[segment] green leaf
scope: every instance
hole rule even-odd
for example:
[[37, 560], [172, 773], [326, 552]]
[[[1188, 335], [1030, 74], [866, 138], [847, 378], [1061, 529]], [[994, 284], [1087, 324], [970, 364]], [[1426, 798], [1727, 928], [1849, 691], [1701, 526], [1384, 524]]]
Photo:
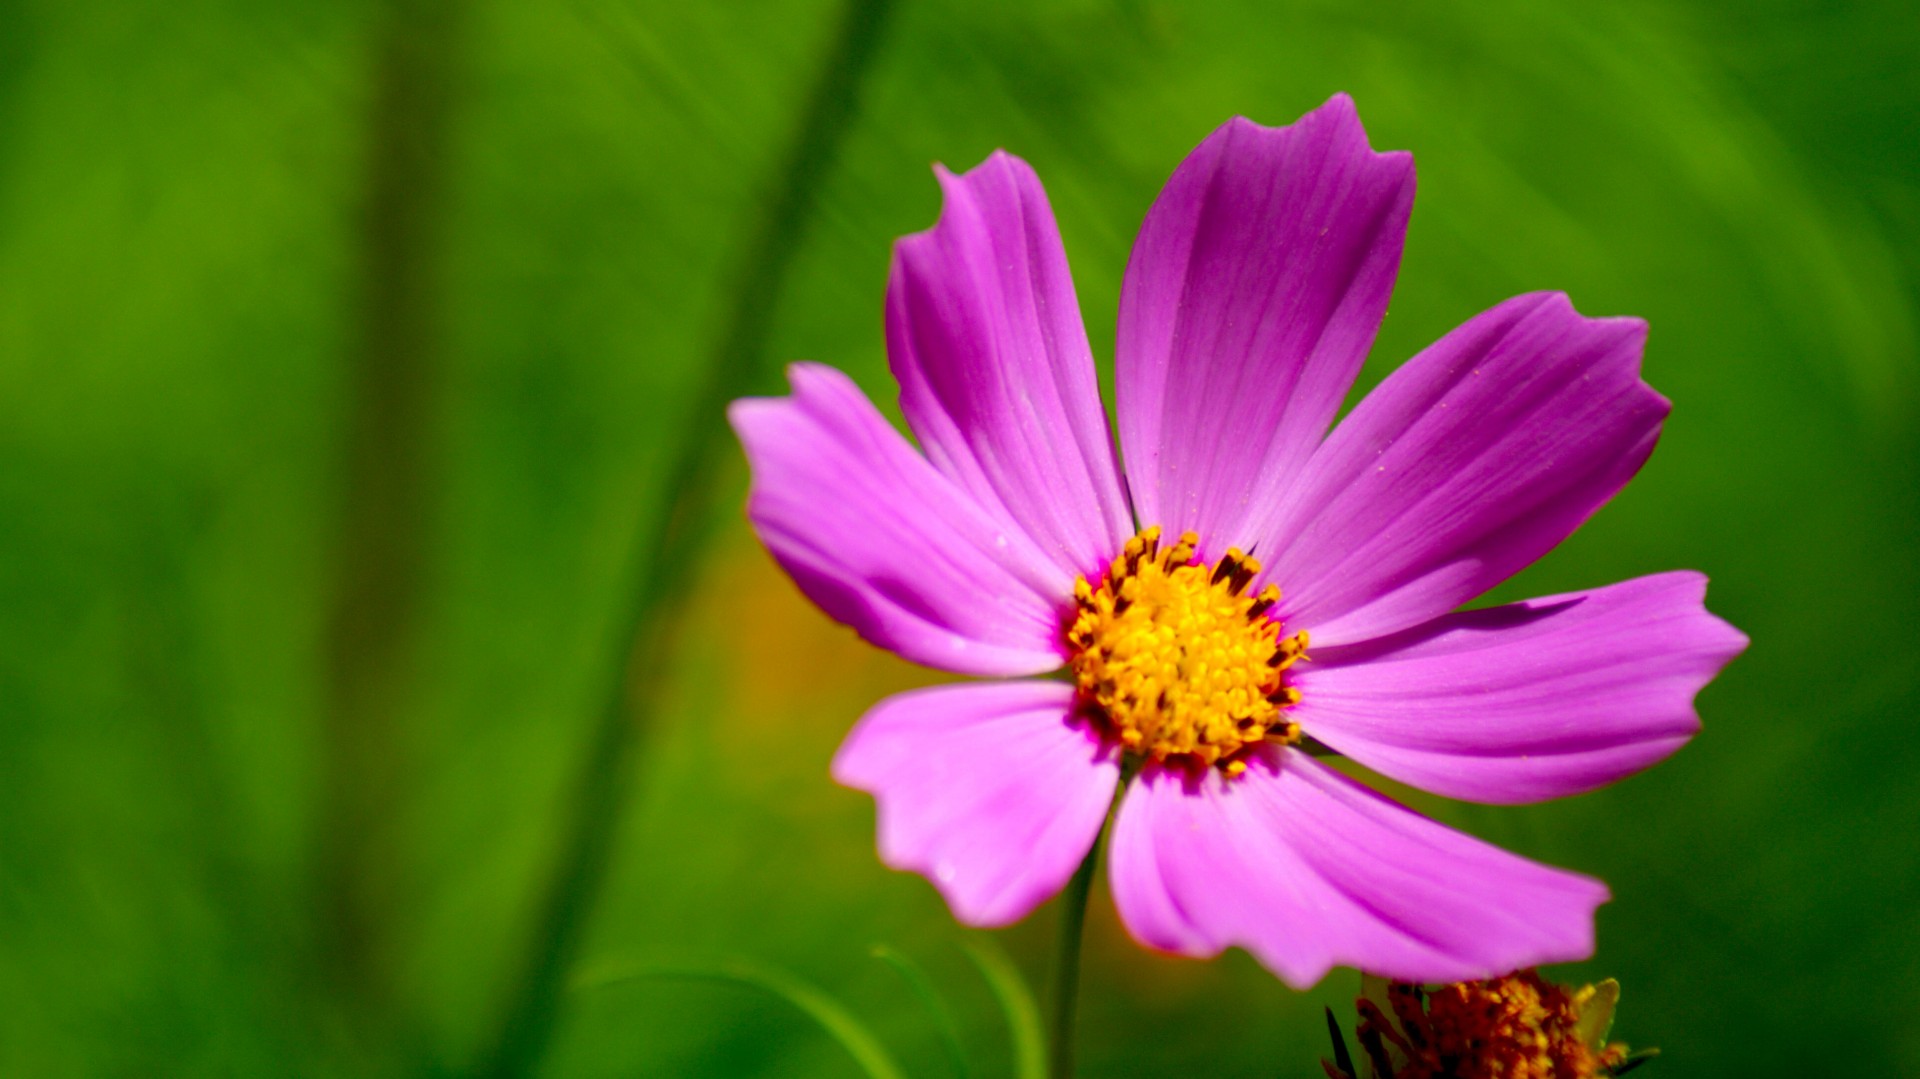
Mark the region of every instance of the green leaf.
[[1324, 1010], [1330, 1039], [1332, 1043], [1335, 1060], [1335, 1067], [1348, 1079], [1359, 1079], [1340, 1027], [1332, 1009], [1329, 1007]]
[[1015, 1079], [1046, 1079], [1046, 1049], [1038, 1006], [1028, 985], [1004, 950], [989, 936], [974, 936], [963, 940], [962, 944], [986, 980], [1001, 1005], [1007, 1020], [1014, 1059]]
[[1619, 998], [1619, 986], [1617, 980], [1608, 978], [1593, 986], [1594, 994], [1584, 1004], [1575, 1028], [1578, 1035], [1589, 1047], [1597, 1052], [1603, 1048], [1610, 1031]]
[[965, 1050], [955, 1021], [951, 1011], [922, 967], [898, 949], [886, 944], [875, 944], [872, 954], [895, 970], [919, 999], [932, 1018], [950, 1057], [955, 1075], [962, 1079], [968, 1079], [970, 1071]]
[[574, 987], [581, 990], [596, 989], [636, 980], [686, 980], [714, 982], [752, 987], [780, 997], [813, 1019], [853, 1057], [870, 1079], [905, 1079], [905, 1074], [870, 1029], [834, 998], [784, 971], [735, 959], [712, 968], [643, 967], [582, 975]]

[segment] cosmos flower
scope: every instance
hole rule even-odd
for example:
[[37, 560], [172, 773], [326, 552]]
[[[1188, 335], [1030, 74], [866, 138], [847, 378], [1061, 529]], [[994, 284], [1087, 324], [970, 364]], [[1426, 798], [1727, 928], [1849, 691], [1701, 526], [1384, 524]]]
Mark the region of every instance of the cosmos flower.
[[[1626, 1075], [1658, 1055], [1652, 1048], [1631, 1054], [1625, 1044], [1608, 1040], [1620, 987], [1612, 979], [1573, 990], [1549, 981], [1533, 970], [1521, 970], [1501, 977], [1429, 987], [1366, 977], [1356, 1005], [1360, 1016], [1356, 1031], [1369, 1079], [1594, 1079]], [[1330, 1079], [1357, 1079], [1358, 1071], [1329, 1010], [1336, 1060], [1322, 1065]]]
[[1174, 173], [1145, 220], [1122, 284], [1115, 363], [1118, 458], [1057, 227], [1035, 172], [1003, 151], [960, 177], [938, 169], [946, 206], [935, 228], [898, 242], [885, 304], [888, 354], [917, 451], [842, 373], [814, 364], [791, 367], [791, 397], [735, 401], [729, 414], [754, 471], [748, 517], [767, 548], [814, 603], [873, 643], [931, 668], [997, 680], [925, 688], [885, 699], [860, 720], [833, 762], [835, 778], [876, 797], [881, 859], [927, 876], [965, 924], [1012, 923], [1061, 888], [1096, 841], [1120, 785], [1107, 859], [1110, 887], [1124, 925], [1147, 946], [1197, 957], [1243, 946], [1290, 984], [1307, 987], [1339, 963], [1410, 981], [1456, 981], [1590, 954], [1601, 882], [1520, 858], [1418, 815], [1315, 758], [1328, 748], [1394, 780], [1456, 799], [1516, 804], [1593, 790], [1665, 758], [1698, 729], [1691, 698], [1746, 642], [1703, 608], [1704, 577], [1674, 572], [1495, 608], [1452, 612], [1554, 547], [1615, 493], [1650, 454], [1669, 404], [1639, 379], [1643, 322], [1582, 317], [1561, 294], [1521, 295], [1474, 317], [1402, 366], [1328, 433], [1385, 313], [1412, 207], [1411, 157], [1371, 150], [1350, 99], [1340, 95], [1287, 128], [1235, 119], [1211, 134]]

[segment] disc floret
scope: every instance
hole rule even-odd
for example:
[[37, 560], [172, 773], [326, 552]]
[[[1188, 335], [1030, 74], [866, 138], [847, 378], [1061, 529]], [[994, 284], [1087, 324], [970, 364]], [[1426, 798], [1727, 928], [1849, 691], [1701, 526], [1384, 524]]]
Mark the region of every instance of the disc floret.
[[1286, 714], [1301, 696], [1287, 681], [1286, 671], [1306, 653], [1307, 632], [1281, 636], [1281, 624], [1270, 616], [1281, 596], [1273, 583], [1250, 596], [1246, 591], [1261, 568], [1258, 560], [1231, 548], [1212, 566], [1195, 560], [1199, 536], [1187, 531], [1171, 547], [1160, 547], [1160, 528], [1151, 526], [1129, 540], [1098, 588], [1082, 577], [1075, 583], [1075, 611], [1067, 633], [1082, 709], [1104, 725], [1130, 755], [1156, 763], [1172, 761], [1201, 767], [1218, 765], [1229, 777], [1245, 770], [1244, 751], [1263, 742], [1298, 742], [1300, 729]]

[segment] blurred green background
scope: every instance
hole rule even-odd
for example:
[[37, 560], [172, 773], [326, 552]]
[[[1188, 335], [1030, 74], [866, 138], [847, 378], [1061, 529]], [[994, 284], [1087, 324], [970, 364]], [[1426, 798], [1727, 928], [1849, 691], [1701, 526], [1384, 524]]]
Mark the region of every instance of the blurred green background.
[[[980, 1076], [1008, 1075], [1006, 1025], [931, 887], [874, 859], [870, 801], [826, 778], [834, 745], [866, 704], [931, 676], [864, 646], [811, 610], [767, 563], [737, 512], [745, 471], [710, 405], [716, 392], [776, 392], [784, 359], [834, 362], [890, 406], [879, 321], [889, 242], [936, 217], [935, 160], [963, 169], [1002, 145], [1036, 165], [1057, 210], [1104, 378], [1128, 243], [1163, 179], [1202, 136], [1233, 113], [1284, 124], [1340, 89], [1354, 94], [1375, 146], [1414, 150], [1421, 180], [1399, 290], [1363, 384], [1470, 314], [1520, 290], [1564, 288], [1587, 314], [1641, 314], [1653, 325], [1645, 374], [1676, 406], [1650, 467], [1580, 534], [1495, 596], [1553, 592], [1681, 566], [1711, 574], [1710, 606], [1753, 636], [1753, 648], [1701, 697], [1705, 734], [1661, 768], [1589, 797], [1529, 808], [1414, 803], [1497, 843], [1608, 879], [1598, 958], [1561, 975], [1623, 981], [1619, 1036], [1663, 1047], [1673, 1076], [1920, 1073], [1920, 569], [1920, 370], [1920, 24], [1907, 3], [1220, 3], [927, 0], [869, 3], [849, 54], [841, 4], [816, 0], [323, 3], [76, 4], [0, 2], [0, 1072], [11, 1076], [461, 1074], [492, 1060], [588, 782], [608, 875], [580, 886], [578, 970], [758, 960], [827, 990], [873, 1026], [916, 1075], [949, 1075], [934, 1024], [872, 945], [911, 954], [945, 993]], [[1080, 1041], [1085, 1075], [1318, 1075], [1324, 1003], [1350, 1017], [1351, 971], [1296, 995], [1238, 953], [1204, 964], [1155, 957], [1125, 940], [1100, 887], [1090, 919]], [[542, 1075], [852, 1076], [853, 1060], [785, 1001], [735, 986], [644, 980], [560, 993]], [[628, 645], [636, 572], [665, 541], [678, 553], [638, 620], [672, 647], [637, 666], [646, 727], [623, 745], [601, 717]], [[1053, 923], [1046, 910], [999, 938], [1038, 986]]]

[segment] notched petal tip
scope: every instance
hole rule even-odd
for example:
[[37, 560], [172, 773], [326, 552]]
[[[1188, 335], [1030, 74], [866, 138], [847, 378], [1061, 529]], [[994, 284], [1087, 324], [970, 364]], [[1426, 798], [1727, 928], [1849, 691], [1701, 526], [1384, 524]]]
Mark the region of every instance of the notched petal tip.
[[789, 362], [783, 369], [790, 392], [786, 394], [764, 394], [736, 398], [728, 403], [725, 410], [730, 426], [739, 431], [742, 421], [761, 413], [770, 407], [775, 407], [790, 401], [795, 384], [796, 369], [805, 365], [803, 361]]
[[1639, 316], [1605, 315], [1589, 315], [1581, 312], [1569, 294], [1562, 290], [1541, 290], [1514, 296], [1507, 304], [1534, 304], [1532, 313], [1575, 321], [1595, 332], [1616, 334], [1637, 350], [1643, 349], [1648, 331], [1648, 322]]
[[[1546, 290], [1515, 296], [1501, 307], [1533, 305], [1530, 316], [1561, 321], [1568, 333], [1611, 344], [1595, 363], [1596, 368], [1610, 362], [1623, 364], [1626, 370], [1636, 377], [1640, 377], [1650, 324], [1639, 316], [1595, 316], [1582, 313], [1567, 292], [1557, 290]], [[1649, 396], [1660, 403], [1665, 412], [1672, 405], [1642, 380], [1641, 385]]]
[[1596, 367], [1605, 366], [1608, 362], [1617, 363], [1636, 380], [1635, 410], [1655, 417], [1662, 422], [1672, 413], [1672, 402], [1649, 384], [1643, 374], [1644, 356], [1650, 328], [1646, 319], [1636, 316], [1591, 316], [1581, 313], [1566, 293], [1555, 291], [1546, 294], [1552, 307], [1586, 332], [1599, 337], [1612, 337], [1617, 343], [1606, 359], [1596, 363]]
[[1334, 93], [1320, 105], [1302, 114], [1290, 124], [1272, 125], [1264, 124], [1238, 113], [1223, 124], [1217, 131], [1232, 129], [1258, 134], [1276, 133], [1321, 124], [1355, 127], [1360, 130], [1364, 140], [1364, 128], [1355, 103], [1348, 93], [1341, 91]]
[[956, 174], [944, 168], [940, 169], [946, 179], [960, 184], [1003, 175], [1010, 175], [1018, 179], [1038, 182], [1038, 175], [1029, 163], [1019, 156], [1003, 148], [995, 148], [975, 166]]
[[1205, 146], [1216, 138], [1244, 138], [1265, 141], [1294, 136], [1312, 137], [1314, 133], [1324, 130], [1332, 144], [1344, 143], [1347, 151], [1360, 151], [1370, 155], [1376, 164], [1405, 172], [1408, 183], [1413, 180], [1414, 158], [1411, 151], [1403, 149], [1379, 150], [1373, 145], [1353, 99], [1344, 92], [1337, 92], [1320, 105], [1289, 124], [1266, 125], [1242, 115], [1236, 115], [1216, 129], [1201, 145]]
[[1716, 673], [1741, 655], [1751, 645], [1751, 638], [1727, 620], [1707, 609], [1706, 600], [1709, 584], [1709, 575], [1697, 570], [1680, 570], [1661, 575], [1685, 582], [1690, 589], [1690, 601], [1698, 610], [1699, 632], [1703, 640], [1700, 649], [1718, 657]]
[[942, 193], [942, 210], [931, 227], [899, 237], [894, 244], [896, 264], [902, 247], [910, 249], [935, 242], [935, 237], [946, 227], [955, 226], [955, 213], [967, 213], [977, 217], [981, 214], [980, 200], [988, 193], [981, 190], [991, 184], [1009, 187], [1022, 196], [1030, 191], [1044, 191], [1039, 176], [1028, 162], [1007, 150], [996, 148], [972, 168], [956, 172], [941, 162], [934, 162], [932, 170]]
[[1411, 183], [1414, 159], [1412, 152], [1404, 149], [1383, 150], [1375, 148], [1360, 117], [1357, 105], [1351, 96], [1343, 91], [1334, 94], [1307, 117], [1317, 117], [1346, 133], [1357, 136], [1359, 147], [1373, 154], [1375, 158], [1392, 166], [1404, 169], [1407, 173], [1407, 180]]

